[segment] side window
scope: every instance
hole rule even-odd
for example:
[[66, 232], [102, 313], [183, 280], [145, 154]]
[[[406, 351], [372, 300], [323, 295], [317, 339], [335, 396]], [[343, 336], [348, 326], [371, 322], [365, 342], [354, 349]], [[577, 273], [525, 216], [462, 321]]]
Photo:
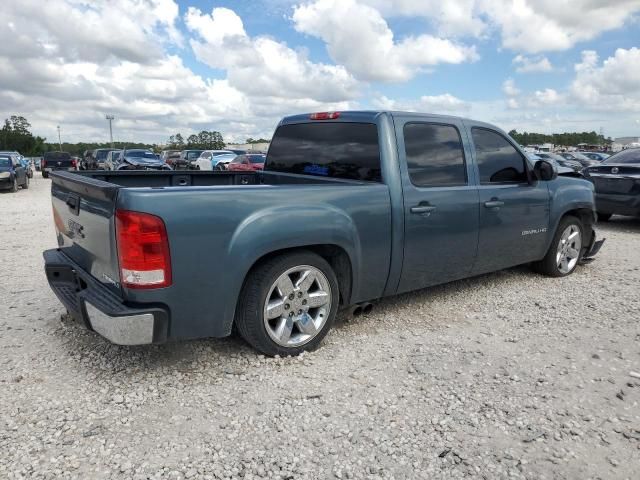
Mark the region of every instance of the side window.
[[472, 134], [480, 176], [480, 184], [503, 183], [524, 183], [528, 182], [524, 157], [501, 135], [493, 131], [481, 128], [472, 128]]
[[455, 126], [447, 125], [420, 123], [406, 123], [404, 128], [405, 152], [410, 180], [415, 186], [422, 187], [454, 186], [467, 185], [467, 180], [464, 153], [459, 132]]

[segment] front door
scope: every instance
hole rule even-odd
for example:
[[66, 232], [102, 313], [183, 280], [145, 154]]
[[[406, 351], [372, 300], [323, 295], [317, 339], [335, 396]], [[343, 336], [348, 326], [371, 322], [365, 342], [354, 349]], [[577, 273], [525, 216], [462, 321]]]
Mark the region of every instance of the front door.
[[488, 272], [542, 259], [548, 236], [550, 199], [547, 183], [532, 180], [526, 158], [507, 138], [497, 131], [478, 126], [471, 128], [471, 138], [473, 143], [479, 181], [480, 211], [480, 229], [478, 255], [473, 274]]
[[397, 138], [404, 198], [405, 240], [402, 272], [398, 292], [414, 290], [464, 277], [470, 274], [477, 252], [479, 218], [478, 193], [473, 177], [464, 127], [458, 121], [444, 122], [434, 118], [433, 122], [417, 117], [413, 120], [410, 116], [402, 119], [394, 118]]

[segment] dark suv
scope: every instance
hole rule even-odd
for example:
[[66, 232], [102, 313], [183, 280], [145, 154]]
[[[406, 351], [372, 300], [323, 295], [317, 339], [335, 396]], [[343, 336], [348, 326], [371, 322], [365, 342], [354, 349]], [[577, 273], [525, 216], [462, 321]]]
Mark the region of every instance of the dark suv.
[[42, 174], [43, 178], [48, 178], [50, 172], [56, 170], [69, 170], [71, 171], [76, 170], [76, 162], [72, 159], [70, 154], [66, 152], [55, 151], [53, 152], [46, 152], [41, 163]]

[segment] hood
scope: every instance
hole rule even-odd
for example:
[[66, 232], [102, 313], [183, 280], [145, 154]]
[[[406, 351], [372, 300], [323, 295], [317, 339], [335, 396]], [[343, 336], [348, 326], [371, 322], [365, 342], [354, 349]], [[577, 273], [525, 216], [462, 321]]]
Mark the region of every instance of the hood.
[[125, 154], [124, 161], [130, 164], [140, 166], [159, 166], [164, 165], [165, 162], [160, 159], [154, 158], [134, 157], [126, 156]]

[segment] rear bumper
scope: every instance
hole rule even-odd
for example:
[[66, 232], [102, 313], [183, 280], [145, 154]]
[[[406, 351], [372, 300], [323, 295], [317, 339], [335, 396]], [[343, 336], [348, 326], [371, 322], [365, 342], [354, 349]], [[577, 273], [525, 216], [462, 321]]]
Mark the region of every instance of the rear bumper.
[[61, 251], [57, 249], [44, 251], [45, 271], [50, 287], [64, 306], [75, 319], [113, 343], [121, 345], [137, 345], [166, 342], [169, 322], [169, 312], [165, 307], [154, 305], [125, 305], [123, 299], [82, 269]]
[[640, 216], [640, 195], [622, 194], [599, 194], [597, 192], [595, 198], [597, 211], [601, 213], [610, 214], [614, 214], [634, 216]]

